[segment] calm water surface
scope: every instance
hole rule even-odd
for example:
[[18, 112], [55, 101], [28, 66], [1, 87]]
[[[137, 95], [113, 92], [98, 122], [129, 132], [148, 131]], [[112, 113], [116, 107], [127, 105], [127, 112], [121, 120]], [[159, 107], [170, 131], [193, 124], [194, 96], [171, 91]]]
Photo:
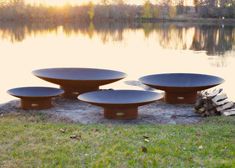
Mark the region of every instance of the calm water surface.
[[39, 85], [46, 86], [57, 86], [41, 80], [33, 76], [31, 71], [35, 69], [53, 67], [85, 67], [104, 68], [124, 71], [129, 75], [128, 78], [114, 84], [105, 86], [102, 88], [129, 89], [138, 89], [140, 88], [125, 85], [124, 81], [129, 80], [135, 80], [144, 75], [156, 73], [177, 72], [182, 72], [203, 73], [222, 76], [227, 82], [222, 86], [226, 91], [231, 99], [235, 101], [235, 26], [231, 26], [221, 25], [217, 26], [209, 25], [197, 25], [175, 24], [170, 23], [160, 24], [127, 25], [119, 24], [100, 24], [96, 25], [90, 24], [85, 25], [69, 24], [49, 24], [51, 25], [0, 23], [0, 42], [1, 60], [0, 64], [1, 68], [0, 74], [1, 78], [0, 91], [0, 104], [15, 98], [8, 96], [6, 92], [9, 88], [23, 86], [35, 86]]

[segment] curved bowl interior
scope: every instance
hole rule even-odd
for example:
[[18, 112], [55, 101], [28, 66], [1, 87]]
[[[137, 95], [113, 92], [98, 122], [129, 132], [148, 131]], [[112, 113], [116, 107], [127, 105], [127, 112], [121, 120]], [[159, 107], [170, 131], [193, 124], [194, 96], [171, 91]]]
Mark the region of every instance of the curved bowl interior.
[[60, 79], [63, 80], [104, 80], [121, 79], [127, 76], [126, 75], [126, 74], [122, 72], [110, 70], [102, 69], [83, 68], [53, 68], [49, 69], [42, 69], [33, 71], [33, 74], [41, 78], [57, 79], [58, 80]]
[[162, 95], [158, 93], [146, 91], [128, 90], [109, 90], [105, 91], [97, 91], [83, 94], [77, 97], [79, 99], [86, 102], [100, 104], [134, 104], [152, 102], [162, 98]]
[[19, 97], [52, 97], [60, 95], [64, 93], [65, 92], [61, 89], [46, 87], [23, 87], [19, 88], [16, 88], [8, 90], [8, 93], [14, 96]]
[[224, 82], [225, 81], [221, 78], [216, 76], [200, 74], [180, 73], [171, 73], [167, 74], [159, 74], [146, 76], [139, 79], [141, 82], [147, 85], [149, 85], [153, 87], [156, 86], [156, 88], [159, 87], [171, 87], [178, 88], [176, 87], [183, 88], [190, 88], [209, 87], [218, 85]]

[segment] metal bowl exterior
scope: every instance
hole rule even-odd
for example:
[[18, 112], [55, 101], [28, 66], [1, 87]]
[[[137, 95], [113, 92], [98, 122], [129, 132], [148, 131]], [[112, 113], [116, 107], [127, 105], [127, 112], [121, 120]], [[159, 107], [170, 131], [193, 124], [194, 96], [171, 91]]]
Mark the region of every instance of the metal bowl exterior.
[[139, 79], [142, 83], [156, 89], [162, 90], [166, 92], [165, 94], [165, 98], [166, 102], [174, 104], [191, 104], [195, 103], [197, 95], [197, 92], [203, 90], [222, 84], [224, 81], [223, 79], [216, 76], [202, 74], [184, 73], [168, 73], [166, 74], [158, 74], [145, 76]]
[[99, 89], [100, 86], [112, 83], [120, 80], [126, 77], [126, 74], [122, 72], [118, 71], [108, 70], [104, 69], [82, 68], [52, 68], [48, 69], [41, 69], [33, 71], [33, 74], [38, 77], [46, 81], [56, 84], [60, 85], [60, 86], [65, 92], [64, 97], [69, 98], [73, 98], [71, 99], [77, 98], [78, 95], [84, 93], [91, 91], [95, 91]]
[[128, 90], [109, 90], [105, 91], [98, 91], [86, 93], [79, 96], [78, 99], [85, 102], [105, 108], [104, 109], [104, 117], [110, 119], [136, 119], [138, 116], [138, 107], [144, 105], [154, 102], [157, 100], [161, 99], [163, 97], [161, 94], [153, 92], [146, 91]]
[[64, 93], [65, 92], [61, 89], [54, 88], [50, 87], [40, 87], [37, 86], [33, 87], [24, 87], [14, 88], [7, 91], [7, 93], [13, 96], [20, 98], [46, 98], [55, 97], [60, 95]]
[[38, 110], [51, 108], [53, 106], [52, 103], [52, 97], [55, 97], [60, 95], [64, 93], [65, 92], [61, 89], [46, 87], [20, 87], [22, 88], [17, 88], [11, 89], [7, 91], [10, 95], [17, 97], [21, 99], [21, 108], [25, 109], [26, 110]]

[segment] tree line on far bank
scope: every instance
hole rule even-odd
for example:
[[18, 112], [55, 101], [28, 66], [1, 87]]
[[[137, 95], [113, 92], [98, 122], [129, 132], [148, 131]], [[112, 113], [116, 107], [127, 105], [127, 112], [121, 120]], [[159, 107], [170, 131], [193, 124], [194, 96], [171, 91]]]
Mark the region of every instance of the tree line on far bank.
[[124, 0], [103, 0], [98, 4], [94, 4], [90, 1], [89, 3], [81, 5], [73, 6], [68, 4], [61, 7], [55, 6], [33, 5], [27, 4], [22, 0], [4, 0], [2, 1], [0, 0], [0, 20], [15, 21], [23, 20], [28, 21], [40, 20], [45, 21], [49, 20], [54, 21], [60, 20], [61, 21], [70, 20], [89, 21], [112, 20], [116, 20], [133, 21], [139, 19], [174, 19], [187, 17], [191, 17], [214, 18], [235, 18], [235, 0], [194, 0], [194, 6], [185, 6], [185, 0], [155, 0], [159, 3], [154, 4], [147, 0], [143, 0], [143, 5], [134, 5], [126, 4]]

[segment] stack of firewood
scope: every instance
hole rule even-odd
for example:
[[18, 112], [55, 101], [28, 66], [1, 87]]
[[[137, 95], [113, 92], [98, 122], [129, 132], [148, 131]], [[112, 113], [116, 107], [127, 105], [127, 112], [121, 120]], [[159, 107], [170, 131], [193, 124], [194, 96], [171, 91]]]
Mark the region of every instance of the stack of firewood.
[[198, 113], [202, 116], [207, 116], [224, 115], [226, 116], [235, 115], [235, 103], [229, 100], [227, 96], [223, 91], [223, 89], [216, 89], [212, 91], [205, 91], [201, 92], [198, 96], [197, 103], [196, 101], [195, 107], [196, 113]]

